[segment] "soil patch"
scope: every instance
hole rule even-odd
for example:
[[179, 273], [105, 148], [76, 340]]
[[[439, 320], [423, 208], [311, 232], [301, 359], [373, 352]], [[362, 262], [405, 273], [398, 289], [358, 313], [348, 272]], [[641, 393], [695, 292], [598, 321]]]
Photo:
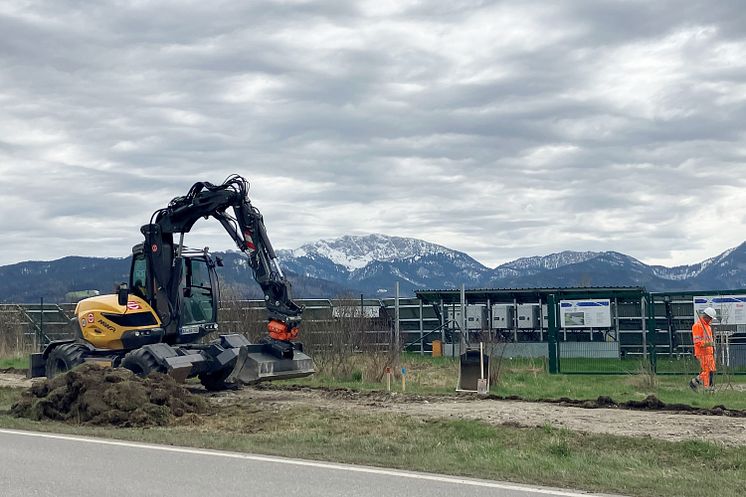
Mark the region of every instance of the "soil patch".
[[164, 426], [187, 414], [204, 412], [207, 408], [205, 400], [189, 392], [168, 375], [154, 373], [145, 378], [140, 378], [128, 370], [101, 366], [94, 364], [84, 364], [69, 372], [49, 380], [35, 382], [11, 408], [11, 415], [38, 420], [54, 420], [77, 424], [104, 425], [131, 427]]
[[311, 406], [332, 411], [343, 409], [361, 412], [373, 412], [384, 416], [393, 413], [421, 418], [458, 419], [477, 420], [491, 424], [530, 427], [550, 426], [579, 432], [653, 438], [674, 441], [700, 440], [731, 446], [746, 446], [746, 418], [739, 415], [726, 414], [727, 410], [690, 408], [678, 410], [677, 404], [665, 405], [672, 410], [652, 409], [661, 407], [656, 398], [633, 402], [626, 408], [610, 400], [592, 401], [594, 405], [574, 406], [559, 400], [552, 403], [500, 398], [496, 396], [489, 398], [474, 395], [452, 396], [425, 396], [379, 392], [368, 393], [345, 389], [322, 389], [303, 387], [293, 387], [286, 389], [280, 385], [259, 385], [233, 392], [217, 394], [209, 400], [219, 407], [234, 404], [257, 406], [263, 405], [273, 410], [293, 405]]
[[27, 379], [25, 375], [16, 374], [8, 373], [0, 373], [0, 388], [6, 387], [11, 388], [28, 388], [32, 386], [33, 382], [31, 379]]
[[[675, 403], [666, 403], [657, 398], [655, 395], [650, 395], [642, 400], [631, 400], [623, 402], [616, 402], [612, 398], [605, 396], [600, 396], [594, 400], [582, 400], [572, 399], [564, 397], [559, 399], [543, 399], [538, 401], [566, 406], [578, 407], [587, 409], [612, 408], [649, 411], [666, 411], [680, 413], [687, 413], [696, 415], [719, 416], [724, 416], [746, 418], [746, 410], [734, 409], [730, 409], [722, 405], [715, 406], [711, 408], [707, 408], [695, 407], [687, 404]], [[517, 397], [513, 397], [509, 398], [496, 396], [487, 397], [496, 400], [524, 400]]]
[[600, 396], [594, 400], [582, 400], [570, 398], [527, 400], [519, 396], [505, 396], [491, 395], [483, 396], [467, 393], [456, 396], [452, 395], [432, 395], [426, 396], [409, 394], [405, 395], [380, 391], [362, 392], [347, 388], [313, 387], [290, 385], [257, 384], [253, 387], [258, 390], [307, 391], [322, 391], [326, 397], [347, 400], [358, 400], [374, 402], [384, 401], [389, 403], [404, 402], [416, 402], [481, 401], [486, 400], [557, 404], [557, 405], [587, 409], [621, 409], [651, 411], [666, 411], [684, 414], [746, 418], [746, 410], [730, 409], [722, 405], [715, 406], [711, 408], [695, 407], [687, 404], [663, 402], [654, 395], [650, 395], [642, 400], [633, 400], [618, 402], [607, 396]]

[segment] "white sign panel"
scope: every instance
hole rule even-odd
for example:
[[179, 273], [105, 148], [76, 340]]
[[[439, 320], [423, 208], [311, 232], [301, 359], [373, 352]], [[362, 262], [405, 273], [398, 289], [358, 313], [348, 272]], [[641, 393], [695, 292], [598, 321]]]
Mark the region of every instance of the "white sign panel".
[[611, 310], [610, 299], [590, 299], [586, 300], [560, 300], [560, 327], [565, 328], [609, 328], [612, 326], [611, 321]]
[[718, 319], [717, 324], [730, 325], [746, 324], [746, 295], [723, 295], [719, 296], [695, 296], [693, 300], [694, 314], [695, 321], [703, 309], [707, 307], [713, 307], [717, 312]]
[[332, 308], [332, 314], [334, 318], [357, 318], [361, 317], [366, 318], [380, 318], [381, 309], [380, 306], [366, 306], [368, 305], [362, 307], [362, 314], [360, 306], [336, 306]]

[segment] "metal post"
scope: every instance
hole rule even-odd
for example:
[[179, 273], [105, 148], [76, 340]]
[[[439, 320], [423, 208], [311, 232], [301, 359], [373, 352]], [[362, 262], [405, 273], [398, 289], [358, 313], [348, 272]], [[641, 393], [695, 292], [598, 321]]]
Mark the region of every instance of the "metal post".
[[43, 342], [44, 332], [43, 330], [44, 326], [44, 300], [42, 296], [40, 299], [40, 316], [39, 335], [40, 333], [39, 341], [40, 347], [43, 346]]
[[[614, 299], [615, 325], [615, 332], [616, 334], [615, 341], [620, 342], [620, 323], [619, 308], [618, 299], [616, 296]], [[621, 355], [621, 342], [619, 344], [619, 350]]]
[[647, 324], [648, 344], [650, 348], [650, 363], [651, 369], [654, 373], [656, 370], [656, 345], [657, 339], [656, 334], [655, 303], [654, 296], [650, 293], [649, 298], [648, 315]]
[[400, 348], [400, 285], [397, 280], [395, 288], [395, 342], [394, 346], [395, 346], [397, 365], [399, 364]]
[[445, 352], [446, 329], [446, 325], [447, 321], [445, 317], [446, 316], [445, 311], [444, 303], [443, 299], [440, 299], [440, 314], [442, 322], [441, 323], [441, 352], [443, 356], [445, 356]]
[[360, 343], [367, 343], [366, 331], [366, 325], [369, 323], [366, 323], [364, 308], [364, 297], [362, 293], [360, 295], [360, 309], [361, 313], [358, 321], [359, 325], [360, 336], [358, 339]]
[[420, 354], [424, 356], [424, 345], [423, 336], [424, 332], [423, 309], [423, 303], [421, 299], [418, 299], [419, 303], [419, 321], [420, 343]]
[[559, 373], [560, 369], [558, 353], [558, 329], [556, 319], [556, 299], [554, 294], [550, 294], [547, 299], [548, 327], [548, 345], [549, 367], [549, 373], [554, 374]]
[[641, 299], [640, 329], [642, 337], [643, 360], [646, 361], [648, 360], [647, 339], [647, 334], [646, 330], [647, 326], [645, 324], [647, 313], [647, 299], [643, 296]]
[[467, 326], [466, 309], [465, 286], [466, 285], [462, 284], [460, 294], [461, 320], [461, 340], [459, 340], [459, 355], [465, 352], [464, 350], [461, 350], [461, 345], [464, 339], [468, 342], [468, 331]]
[[514, 298], [513, 303], [513, 324], [512, 322], [513, 327], [514, 343], [518, 343], [518, 308], [517, 299]]
[[493, 320], [492, 305], [491, 300], [489, 297], [487, 300], [486, 318], [488, 321], [488, 326], [487, 328], [488, 332], [489, 348], [488, 352], [491, 356], [494, 349], [493, 330], [492, 324], [493, 326]]
[[544, 326], [543, 328], [544, 319], [543, 302], [541, 297], [539, 297], [539, 320], [540, 342], [543, 342], [543, 340]]

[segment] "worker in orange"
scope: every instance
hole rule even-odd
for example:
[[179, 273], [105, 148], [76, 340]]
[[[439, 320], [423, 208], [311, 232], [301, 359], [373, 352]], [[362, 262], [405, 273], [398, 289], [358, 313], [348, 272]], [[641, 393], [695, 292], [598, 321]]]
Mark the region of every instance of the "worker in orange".
[[706, 307], [700, 314], [697, 320], [692, 327], [692, 333], [694, 348], [694, 354], [700, 364], [701, 373], [696, 377], [691, 379], [689, 386], [696, 391], [698, 387], [703, 385], [707, 390], [712, 390], [716, 368], [715, 361], [714, 337], [711, 325], [712, 321], [716, 318], [717, 314], [715, 309], [711, 307]]

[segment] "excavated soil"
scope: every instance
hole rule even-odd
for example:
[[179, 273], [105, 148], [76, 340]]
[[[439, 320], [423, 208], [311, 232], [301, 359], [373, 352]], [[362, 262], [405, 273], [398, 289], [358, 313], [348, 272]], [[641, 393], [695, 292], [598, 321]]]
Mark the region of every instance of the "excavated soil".
[[[676, 404], [665, 404], [653, 396], [640, 401], [617, 402], [607, 397], [590, 400], [560, 399], [542, 402], [528, 402], [515, 397], [480, 397], [475, 395], [441, 396], [398, 395], [384, 392], [361, 392], [352, 390], [281, 386], [270, 384], [217, 393], [206, 393], [198, 385], [187, 385], [187, 392], [165, 375], [142, 380], [121, 370], [101, 369], [96, 384], [88, 395], [75, 385], [70, 395], [69, 381], [77, 385], [74, 374], [71, 380], [34, 381], [34, 386], [14, 410], [22, 409], [25, 416], [39, 419], [42, 415], [47, 418], [122, 426], [174, 423], [198, 423], [206, 413], [219, 417], [222, 410], [254, 412], [261, 411], [275, 412], [301, 406], [318, 408], [332, 412], [342, 410], [354, 413], [369, 413], [380, 415], [397, 414], [432, 419], [464, 419], [479, 420], [490, 424], [529, 427], [553, 426], [579, 432], [653, 438], [673, 441], [702, 440], [730, 446], [746, 446], [746, 411], [728, 409], [721, 406], [708, 409]], [[131, 387], [140, 391], [138, 403], [171, 409], [168, 414], [157, 408], [152, 417], [141, 407], [135, 409], [128, 392]], [[26, 386], [28, 380], [18, 375], [0, 373], [0, 386]], [[163, 401], [163, 393], [155, 394], [156, 403], [151, 400], [150, 391], [172, 391], [178, 389], [174, 401]], [[90, 397], [110, 400], [105, 407], [92, 408], [88, 405]], [[191, 410], [182, 406], [195, 400], [204, 406]], [[120, 375], [124, 375], [126, 386], [113, 389], [120, 381]], [[128, 401], [118, 407], [120, 397]], [[43, 393], [36, 397], [32, 392]]]
[[203, 398], [194, 395], [169, 376], [161, 374], [153, 374], [146, 378], [140, 378], [128, 370], [103, 367], [93, 364], [85, 364], [69, 372], [49, 380], [37, 380], [11, 408], [11, 415], [38, 420], [55, 420], [78, 424], [105, 425], [124, 427], [140, 427], [169, 425], [175, 419], [190, 413], [206, 412], [207, 404]]

